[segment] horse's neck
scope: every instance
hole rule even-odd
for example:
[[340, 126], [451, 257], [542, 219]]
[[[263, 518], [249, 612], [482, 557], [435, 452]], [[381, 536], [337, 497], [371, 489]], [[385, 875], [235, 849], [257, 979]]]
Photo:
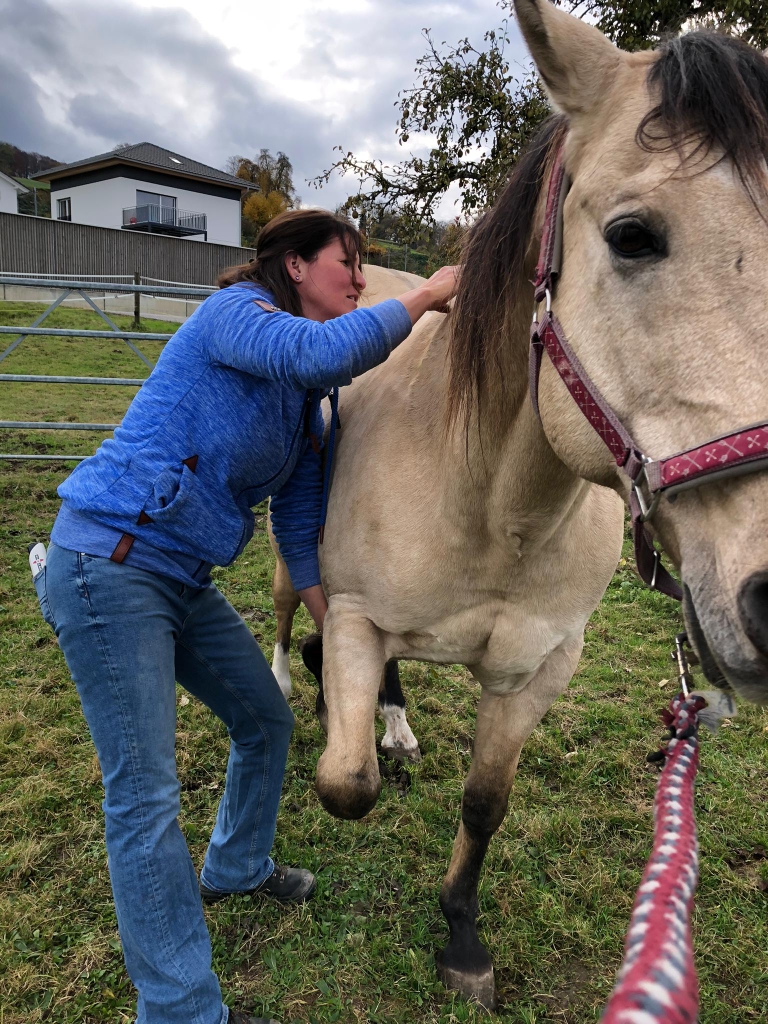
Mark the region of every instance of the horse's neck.
[[520, 297], [508, 322], [505, 342], [500, 347], [498, 363], [488, 368], [488, 386], [478, 409], [473, 410], [468, 432], [461, 423], [445, 431], [450, 319], [433, 332], [421, 349], [409, 387], [411, 394], [411, 414], [419, 418], [438, 450], [443, 500], [446, 514], [456, 521], [486, 522], [490, 529], [512, 536], [520, 526], [524, 533], [554, 528], [585, 486], [555, 455], [532, 408], [528, 391], [528, 343], [531, 312], [529, 284], [520, 287]]

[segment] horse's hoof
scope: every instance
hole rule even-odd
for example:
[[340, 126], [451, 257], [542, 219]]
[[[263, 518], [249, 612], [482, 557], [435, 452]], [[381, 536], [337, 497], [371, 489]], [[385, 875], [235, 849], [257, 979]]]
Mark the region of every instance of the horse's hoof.
[[380, 703], [379, 711], [386, 724], [386, 729], [381, 742], [381, 749], [385, 755], [398, 760], [408, 760], [417, 764], [421, 759], [421, 754], [417, 740], [407, 721], [404, 708], [394, 705]]
[[418, 746], [407, 748], [399, 744], [391, 745], [385, 745], [382, 741], [381, 748], [382, 754], [387, 757], [397, 761], [409, 761], [413, 763], [419, 763], [422, 759], [422, 755]]
[[437, 962], [437, 971], [439, 979], [448, 990], [457, 992], [463, 999], [476, 1003], [480, 1007], [489, 1012], [495, 1011], [498, 1005], [493, 966], [483, 967], [473, 971], [449, 967], [441, 962], [441, 957], [438, 953]]

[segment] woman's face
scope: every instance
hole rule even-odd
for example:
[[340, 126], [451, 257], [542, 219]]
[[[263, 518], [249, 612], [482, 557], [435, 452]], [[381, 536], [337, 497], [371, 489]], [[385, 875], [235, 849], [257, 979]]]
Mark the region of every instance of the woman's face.
[[286, 265], [300, 298], [303, 316], [321, 323], [356, 309], [360, 292], [365, 288], [366, 282], [361, 272], [357, 256], [352, 261], [341, 240], [337, 238], [318, 252], [314, 260], [307, 262], [294, 253], [286, 257]]

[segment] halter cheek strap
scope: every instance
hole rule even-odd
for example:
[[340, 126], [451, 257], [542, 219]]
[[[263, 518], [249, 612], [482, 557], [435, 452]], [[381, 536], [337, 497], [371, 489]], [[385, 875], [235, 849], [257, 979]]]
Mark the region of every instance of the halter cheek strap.
[[663, 493], [668, 495], [709, 482], [768, 468], [768, 421], [757, 423], [658, 460], [651, 459], [634, 441], [583, 367], [567, 340], [562, 327], [552, 310], [552, 298], [560, 271], [562, 251], [563, 208], [570, 182], [565, 171], [561, 149], [556, 156], [548, 190], [544, 228], [534, 284], [535, 304], [545, 301], [545, 312], [540, 322], [535, 309], [531, 332], [529, 363], [529, 381], [532, 406], [540, 420], [538, 386], [542, 358], [545, 350], [572, 397], [587, 420], [611, 452], [617, 464], [630, 479], [630, 505], [636, 562], [640, 576], [648, 585], [678, 600], [682, 598], [681, 587], [666, 569], [645, 525], [653, 516]]

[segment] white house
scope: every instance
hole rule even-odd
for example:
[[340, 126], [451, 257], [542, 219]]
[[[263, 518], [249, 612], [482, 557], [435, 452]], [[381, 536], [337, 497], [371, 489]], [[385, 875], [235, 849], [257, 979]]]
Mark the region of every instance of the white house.
[[14, 213], [18, 213], [18, 197], [27, 193], [29, 190], [2, 172], [0, 172], [0, 212]]
[[222, 171], [149, 143], [140, 143], [135, 145], [121, 146], [111, 152], [39, 172], [32, 177], [51, 183], [51, 218], [96, 226], [188, 237], [192, 239], [236, 246], [241, 244], [240, 201], [243, 194], [257, 186]]

